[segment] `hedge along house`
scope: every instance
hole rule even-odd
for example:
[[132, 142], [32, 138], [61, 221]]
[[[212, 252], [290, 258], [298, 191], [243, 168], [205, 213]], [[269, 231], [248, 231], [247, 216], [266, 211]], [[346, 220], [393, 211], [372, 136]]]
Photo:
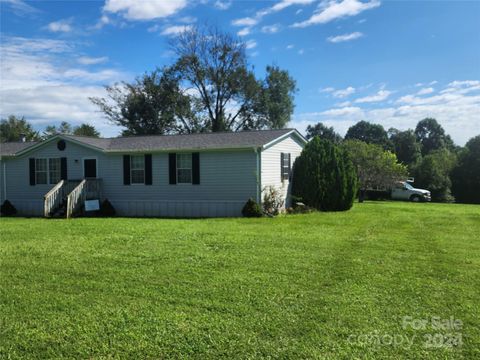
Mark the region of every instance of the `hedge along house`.
[[1, 202], [8, 199], [16, 208], [20, 216], [52, 216], [62, 210], [71, 216], [79, 212], [86, 199], [109, 199], [119, 216], [205, 217], [239, 216], [246, 201], [251, 197], [261, 203], [263, 188], [271, 185], [282, 191], [288, 204], [289, 198], [289, 180], [293, 162], [300, 154], [306, 142], [305, 138], [293, 129], [236, 132], [156, 136], [140, 136], [109, 138], [96, 138], [65, 135], [57, 135], [40, 142], [0, 143], [0, 185]]

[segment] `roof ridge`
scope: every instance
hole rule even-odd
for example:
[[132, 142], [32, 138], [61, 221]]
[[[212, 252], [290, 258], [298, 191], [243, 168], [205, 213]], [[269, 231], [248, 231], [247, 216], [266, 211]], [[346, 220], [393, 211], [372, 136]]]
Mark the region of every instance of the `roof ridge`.
[[129, 135], [114, 137], [96, 137], [83, 135], [65, 134], [58, 134], [70, 137], [79, 137], [91, 139], [97, 139], [104, 140], [128, 138], [149, 137], [163, 137], [182, 136], [205, 135], [228, 134], [250, 133], [253, 132], [261, 132], [284, 131], [288, 131], [297, 130], [294, 128], [283, 128], [281, 129], [258, 129], [235, 131], [229, 131], [207, 132], [190, 133], [176, 134], [155, 134], [133, 135]]

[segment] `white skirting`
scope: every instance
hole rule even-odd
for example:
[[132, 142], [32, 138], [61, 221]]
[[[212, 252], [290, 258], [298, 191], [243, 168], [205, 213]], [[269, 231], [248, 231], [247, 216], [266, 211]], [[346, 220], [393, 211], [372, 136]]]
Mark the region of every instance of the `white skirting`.
[[195, 217], [230, 217], [241, 216], [241, 211], [245, 203], [241, 201], [192, 201], [152, 200], [110, 200], [119, 216], [136, 217], [184, 217], [188, 218]]
[[[242, 216], [241, 211], [245, 202], [241, 201], [204, 201], [200, 200], [196, 201], [162, 200], [110, 200], [116, 211], [117, 216], [134, 217], [172, 217], [183, 218], [206, 217], [235, 217]], [[11, 201], [17, 210], [17, 216], [43, 216], [43, 207], [44, 205], [42, 200], [18, 200], [12, 199]]]

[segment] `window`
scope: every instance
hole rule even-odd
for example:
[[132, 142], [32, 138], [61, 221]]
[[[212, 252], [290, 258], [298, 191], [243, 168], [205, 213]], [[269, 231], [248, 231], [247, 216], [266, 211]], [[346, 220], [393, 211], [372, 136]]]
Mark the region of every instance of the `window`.
[[131, 161], [131, 184], [144, 184], [145, 182], [145, 168], [144, 155], [133, 155], [130, 157]]
[[291, 170], [291, 154], [289, 153], [281, 153], [281, 179], [282, 181], [287, 180], [289, 179]]
[[177, 154], [177, 181], [179, 184], [183, 183], [187, 184], [191, 184], [192, 182], [192, 155], [191, 153], [188, 153], [184, 154]]
[[36, 158], [35, 161], [35, 184], [57, 184], [61, 179], [61, 158]]
[[49, 161], [49, 183], [52, 184], [57, 184], [61, 179], [61, 159], [59, 158], [50, 158]]
[[36, 160], [35, 158], [35, 183], [38, 184], [47, 184], [48, 177], [47, 164], [47, 159], [41, 159], [37, 158]]

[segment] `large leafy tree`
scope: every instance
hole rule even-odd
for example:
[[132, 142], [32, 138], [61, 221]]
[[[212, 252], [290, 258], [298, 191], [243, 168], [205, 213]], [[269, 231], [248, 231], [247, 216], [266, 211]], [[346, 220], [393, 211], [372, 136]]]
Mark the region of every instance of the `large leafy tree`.
[[54, 135], [59, 134], [72, 134], [72, 125], [65, 121], [62, 121], [59, 126], [51, 125], [47, 126], [43, 132], [43, 138], [47, 138]]
[[353, 165], [344, 149], [330, 141], [315, 136], [305, 147], [300, 156], [295, 160], [292, 183], [292, 195], [300, 199], [307, 205], [323, 211], [341, 211], [351, 209], [357, 190], [357, 177]]
[[[294, 81], [286, 70], [282, 70], [276, 66], [266, 66], [266, 77], [260, 85], [259, 96], [256, 100], [253, 109], [258, 114], [253, 114], [253, 122], [248, 122], [240, 123], [243, 128], [266, 128], [279, 129], [284, 127], [289, 121], [294, 109], [293, 95], [296, 90]], [[255, 93], [252, 97], [255, 98]]]
[[7, 119], [2, 119], [0, 123], [0, 142], [12, 142], [21, 141], [24, 136], [26, 141], [32, 141], [39, 140], [40, 136], [38, 132], [33, 129], [32, 125], [28, 123], [24, 117], [19, 118], [13, 115], [9, 115]]
[[339, 143], [342, 141], [342, 137], [337, 133], [335, 131], [333, 127], [329, 127], [325, 125], [322, 122], [318, 122], [318, 123], [312, 126], [313, 125], [308, 125], [306, 131], [306, 135], [307, 139], [310, 139], [316, 136], [320, 137], [319, 138], [331, 141], [335, 143]]
[[287, 72], [275, 66], [267, 66], [265, 79], [257, 79], [252, 69], [248, 66], [244, 42], [230, 34], [221, 32], [216, 28], [193, 28], [178, 35], [172, 42], [172, 49], [176, 55], [176, 61], [170, 66], [146, 75], [136, 80], [133, 84], [123, 83], [107, 88], [108, 98], [91, 98], [111, 122], [126, 128], [126, 134], [152, 134], [233, 131], [248, 129], [281, 128], [285, 126], [293, 112], [293, 97], [295, 90], [295, 82]]
[[480, 204], [480, 134], [468, 141], [465, 147], [460, 154], [458, 163], [451, 173], [452, 191], [456, 201], [466, 203], [471, 203]]
[[417, 139], [413, 130], [399, 131], [395, 129], [389, 129], [390, 139], [393, 145], [394, 151], [399, 161], [408, 166], [411, 166], [415, 164], [420, 160], [421, 156], [421, 146]]
[[96, 104], [110, 121], [115, 124], [124, 127], [123, 135], [130, 135], [163, 134], [189, 132], [196, 127], [195, 118], [192, 111], [193, 106], [186, 91], [181, 88], [179, 76], [172, 69], [164, 68], [153, 71], [135, 79], [133, 83], [124, 82], [107, 87], [108, 98], [91, 98], [92, 102]]
[[376, 144], [382, 146], [386, 150], [393, 150], [393, 147], [383, 126], [379, 124], [373, 124], [369, 122], [365, 121], [360, 121], [354, 125], [349, 128], [345, 136], [345, 140], [360, 140], [369, 144]]
[[359, 181], [360, 197], [362, 201], [366, 190], [370, 189], [389, 190], [396, 181], [403, 180], [407, 177], [407, 169], [405, 165], [399, 163], [395, 154], [389, 151], [384, 150], [380, 145], [370, 144], [360, 140], [348, 140], [343, 142], [343, 146], [349, 155], [356, 169]]
[[89, 124], [81, 124], [73, 129], [73, 135], [82, 136], [96, 137], [96, 138], [100, 137], [100, 134], [94, 126]]
[[426, 155], [430, 153], [435, 150], [446, 148], [453, 151], [455, 146], [450, 136], [445, 134], [443, 127], [433, 118], [426, 118], [417, 123], [415, 130], [415, 135], [418, 141], [421, 145], [421, 149], [422, 155]]
[[457, 160], [455, 154], [445, 148], [435, 150], [431, 151], [428, 155], [424, 156], [419, 164], [415, 167], [413, 172], [415, 177], [415, 186], [421, 188], [427, 189], [431, 192], [432, 200], [442, 202], [453, 201], [453, 198], [451, 194], [451, 186], [450, 173], [455, 165]]
[[51, 125], [46, 127], [43, 133], [43, 138], [45, 139], [51, 136], [59, 134], [76, 135], [82, 136], [99, 137], [100, 134], [93, 125], [86, 124], [84, 123], [78, 126], [73, 127], [69, 122], [62, 121], [59, 126]]

